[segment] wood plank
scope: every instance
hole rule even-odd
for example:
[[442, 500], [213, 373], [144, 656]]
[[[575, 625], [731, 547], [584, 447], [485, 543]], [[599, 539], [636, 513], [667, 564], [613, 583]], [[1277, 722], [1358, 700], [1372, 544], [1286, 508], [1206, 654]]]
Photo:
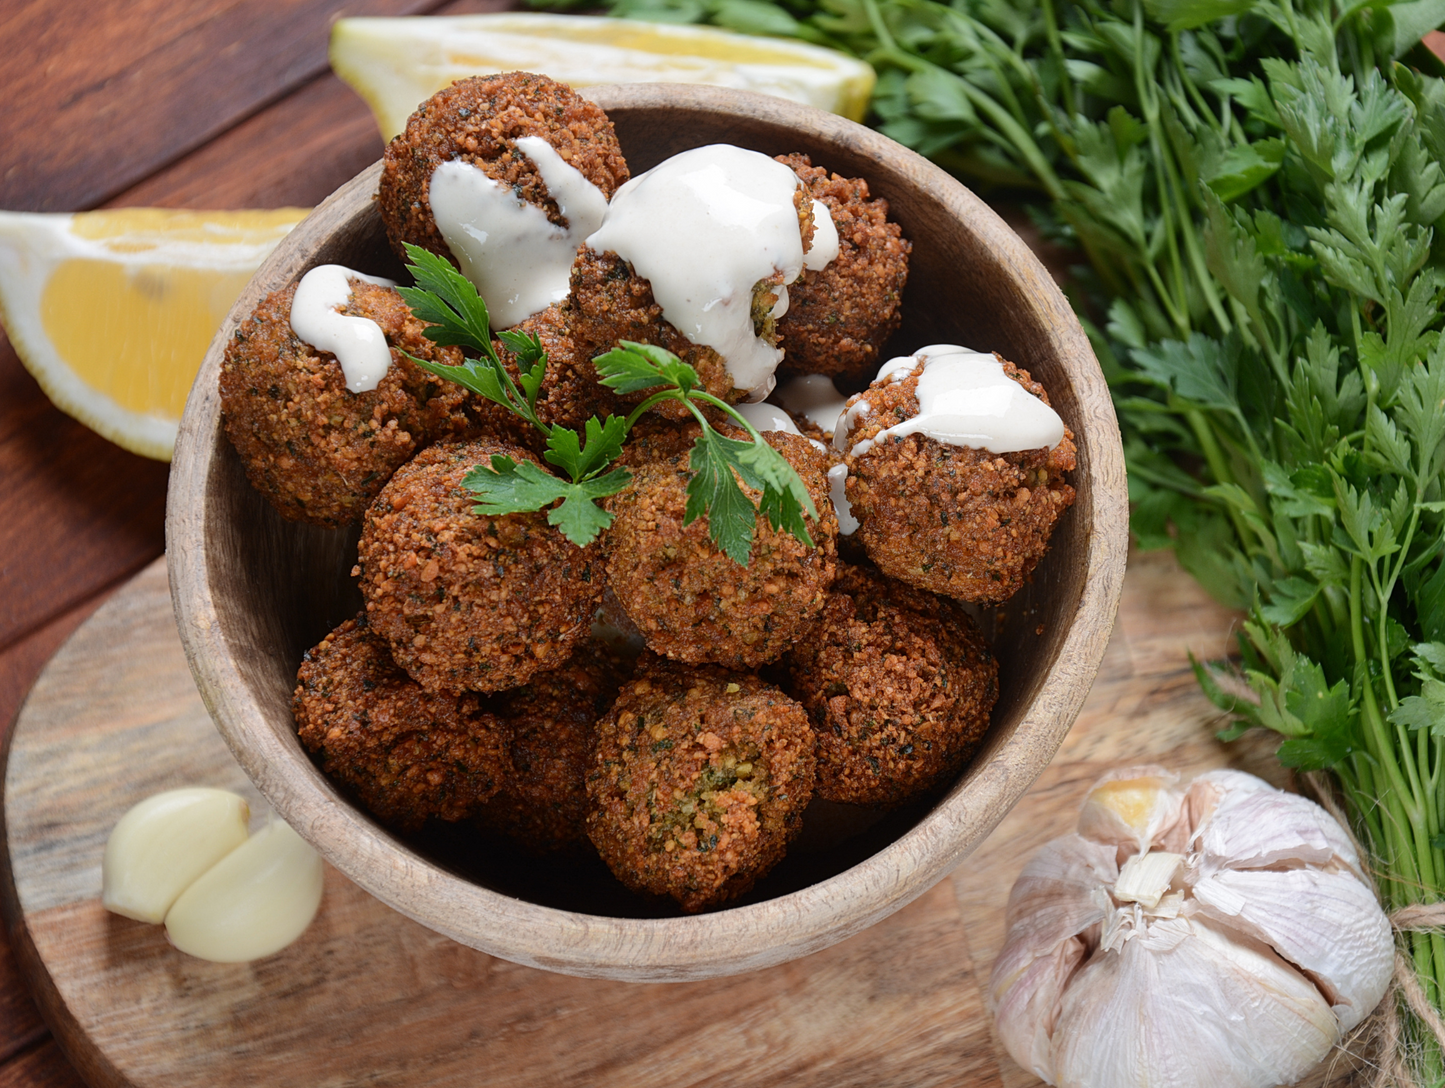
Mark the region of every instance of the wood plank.
[[0, 1088], [89, 1088], [81, 1078], [53, 1040], [47, 1040], [0, 1066]]
[[479, 1068], [493, 1085], [585, 1084], [599, 1088], [657, 1088], [714, 1083], [876, 1088], [1001, 1084], [973, 962], [954, 891], [945, 881], [885, 922], [822, 953], [772, 969], [708, 982], [647, 986], [586, 980], [516, 966], [454, 943], [393, 912], [330, 869], [321, 914], [298, 943], [273, 958], [246, 965], [217, 965], [191, 959], [169, 947], [161, 930], [107, 914], [99, 905], [99, 860], [110, 826], [130, 804], [157, 789], [192, 781], [238, 789], [264, 807], [219, 739], [193, 689], [171, 617], [164, 567], [158, 562], [103, 607], [49, 666], [17, 728], [6, 769], [4, 804], [8, 860], [4, 908], [47, 1019], [92, 1085], [321, 1086], [368, 1083], [439, 1086], [476, 1084]]
[[[106, 594], [102, 593], [70, 610], [0, 652], [0, 743], [7, 737], [26, 695], [45, 664], [60, 646], [101, 604]], [[41, 1018], [18, 966], [9, 939], [0, 933], [0, 1068], [23, 1051], [35, 1047], [49, 1038], [49, 1032]], [[48, 1051], [43, 1063], [58, 1062], [65, 1066], [63, 1057]]]
[[[327, 72], [149, 178], [117, 195], [109, 203], [120, 206], [163, 206], [201, 209], [298, 206], [313, 206], [381, 156], [383, 143], [371, 112], [360, 97], [336, 77]], [[512, 0], [460, 0], [440, 8], [438, 14], [466, 14], [510, 10], [518, 5]]]
[[0, 337], [0, 533], [0, 649], [152, 561], [163, 549], [163, 522], [168, 466], [123, 451], [51, 406], [20, 365], [7, 341]]
[[[0, 100], [7, 103], [0, 125], [0, 204], [15, 210], [62, 211], [96, 206], [326, 70], [327, 27], [343, 11], [334, 0], [288, 0], [284, 3], [255, 4], [240, 0], [219, 4], [198, 0], [153, 0], [109, 7], [99, 19], [90, 0], [31, 0], [13, 8], [0, 24], [0, 38], [9, 44], [7, 63], [0, 71]], [[347, 15], [414, 14], [436, 6], [427, 0], [356, 0], [344, 7]]]

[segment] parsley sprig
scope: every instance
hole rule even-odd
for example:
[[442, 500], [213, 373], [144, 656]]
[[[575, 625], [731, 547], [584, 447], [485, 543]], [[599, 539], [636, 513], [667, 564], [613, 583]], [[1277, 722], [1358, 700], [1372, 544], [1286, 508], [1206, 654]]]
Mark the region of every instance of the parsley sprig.
[[[706, 516], [712, 542], [742, 567], [748, 565], [759, 509], [774, 529], [784, 529], [808, 547], [814, 545], [803, 518], [818, 516], [814, 503], [793, 467], [732, 407], [703, 389], [695, 370], [664, 348], [627, 341], [593, 360], [602, 383], [622, 395], [652, 391], [627, 417], [588, 418], [581, 433], [541, 419], [536, 409], [548, 359], [537, 336], [504, 330], [497, 337], [516, 356], [517, 374], [515, 380], [492, 344], [488, 309], [473, 285], [445, 260], [417, 246], [405, 246], [416, 286], [397, 289], [418, 318], [431, 323], [424, 334], [435, 343], [477, 352], [456, 367], [409, 356], [420, 367], [502, 406], [538, 429], [547, 439], [543, 459], [567, 474], [566, 480], [527, 460], [493, 454], [490, 465], [477, 465], [462, 484], [478, 498], [474, 512], [494, 515], [548, 509], [548, 521], [573, 543], [585, 547], [614, 520], [599, 502], [629, 485], [633, 475], [624, 467], [611, 468], [639, 417], [666, 399], [682, 403], [702, 427], [691, 452], [684, 525]], [[714, 428], [702, 407], [717, 408], [748, 433], [747, 440], [730, 438]], [[761, 495], [757, 506], [742, 489], [738, 480]]]

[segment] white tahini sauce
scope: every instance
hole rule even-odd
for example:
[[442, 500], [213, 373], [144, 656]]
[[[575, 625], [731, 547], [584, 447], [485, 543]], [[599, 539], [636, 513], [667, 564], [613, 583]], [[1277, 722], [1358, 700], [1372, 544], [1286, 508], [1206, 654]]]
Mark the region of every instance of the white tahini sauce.
[[840, 416], [846, 408], [846, 399], [837, 390], [832, 379], [825, 375], [811, 374], [794, 378], [777, 388], [772, 398], [791, 414], [803, 417], [816, 426], [827, 436], [831, 437]]
[[512, 188], [496, 181], [479, 168], [461, 160], [444, 161], [431, 175], [429, 203], [439, 231], [467, 277], [485, 301], [493, 328], [508, 328], [568, 296], [571, 269], [579, 244], [601, 224], [608, 204], [602, 192], [559, 155], [549, 142], [537, 136], [517, 138], [514, 146], [532, 162], [569, 226], [565, 229], [551, 222], [542, 208], [521, 199]]
[[859, 523], [851, 511], [851, 505], [846, 497], [845, 485], [848, 473], [846, 464], [839, 463], [832, 466], [827, 473], [830, 490], [830, 496], [839, 525], [840, 535], [850, 536], [858, 529]]
[[839, 236], [828, 206], [815, 198], [812, 202], [812, 211], [814, 223], [814, 232], [809, 249], [804, 257], [804, 268], [811, 271], [821, 271], [839, 255]]
[[374, 390], [390, 367], [391, 352], [381, 327], [370, 319], [339, 313], [352, 297], [351, 279], [356, 279], [381, 286], [395, 286], [391, 280], [366, 275], [339, 265], [322, 265], [311, 269], [303, 276], [294, 295], [290, 313], [291, 328], [298, 338], [315, 348], [335, 355], [342, 370], [347, 389], [354, 393]]
[[786, 411], [772, 404], [766, 403], [742, 403], [734, 406], [734, 410], [760, 432], [779, 431], [801, 436], [801, 432]]
[[[871, 440], [860, 441], [849, 450], [851, 456], [860, 456], [881, 439], [921, 433], [943, 443], [987, 450], [998, 454], [1055, 447], [1064, 436], [1064, 423], [1055, 411], [1007, 375], [997, 355], [977, 352], [957, 345], [931, 345], [917, 350], [912, 356], [892, 359], [883, 365], [876, 381], [898, 381], [922, 369], [917, 383], [918, 414], [881, 431]], [[859, 416], [869, 411], [865, 398], [852, 404], [834, 435], [834, 447], [840, 450], [848, 448], [848, 435]]]
[[[751, 316], [752, 290], [759, 281], [782, 271], [784, 284], [793, 282], [805, 266], [794, 196], [801, 182], [790, 168], [760, 153], [720, 143], [683, 152], [627, 182], [614, 196], [600, 228], [586, 242], [593, 251], [614, 253], [631, 264], [636, 274], [648, 280], [665, 318], [691, 342], [713, 348], [724, 358], [735, 387], [745, 390], [750, 400], [760, 400], [771, 391], [782, 352], [755, 335]], [[786, 290], [781, 290], [775, 316], [786, 311]]]

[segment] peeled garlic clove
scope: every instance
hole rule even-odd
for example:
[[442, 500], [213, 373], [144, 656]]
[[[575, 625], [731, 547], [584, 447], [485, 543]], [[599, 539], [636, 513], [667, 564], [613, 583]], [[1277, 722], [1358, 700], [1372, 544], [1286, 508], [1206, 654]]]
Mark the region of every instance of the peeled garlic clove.
[[1105, 775], [1091, 790], [1082, 807], [1077, 827], [1078, 833], [1087, 839], [1116, 845], [1121, 863], [1130, 855], [1143, 852], [1153, 847], [1174, 851], [1183, 850], [1186, 835], [1181, 827], [1183, 791], [1177, 788], [1179, 776], [1160, 767], [1146, 765], [1117, 770]]
[[1181, 854], [1162, 851], [1153, 851], [1132, 856], [1121, 869], [1113, 891], [1114, 898], [1122, 902], [1137, 902], [1148, 908], [1156, 908], [1168, 892], [1185, 858]]
[[1334, 1014], [1311, 983], [1261, 944], [1223, 934], [1205, 919], [1171, 919], [1167, 933], [1148, 938], [1140, 931], [1122, 942], [1117, 953], [1093, 957], [1074, 977], [1065, 991], [1055, 1037], [1055, 1083], [1065, 1088], [1263, 1088], [1297, 1081], [1327, 1053], [1337, 1037]]
[[1370, 889], [1351, 872], [1306, 869], [1266, 870], [1222, 870], [1195, 882], [1192, 893], [1206, 914], [1271, 946], [1286, 960], [1310, 975], [1332, 1005], [1342, 1031], [1350, 1030], [1379, 1003], [1389, 983], [1393, 967], [1393, 940], [1390, 924]]
[[277, 820], [267, 825], [204, 873], [182, 893], [164, 919], [168, 935], [175, 948], [199, 958], [224, 963], [243, 962], [268, 956], [286, 947], [306, 929], [318, 909], [322, 893], [323, 865], [317, 853], [286, 824]]
[[183, 788], [159, 793], [133, 806], [113, 828], [102, 859], [102, 905], [109, 911], [140, 921], [159, 924], [188, 885], [247, 839], [248, 803], [230, 791], [208, 788]]

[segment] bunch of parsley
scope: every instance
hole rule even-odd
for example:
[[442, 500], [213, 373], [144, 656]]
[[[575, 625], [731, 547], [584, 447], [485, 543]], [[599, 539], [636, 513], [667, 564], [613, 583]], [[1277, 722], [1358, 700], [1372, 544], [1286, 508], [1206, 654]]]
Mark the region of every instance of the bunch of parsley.
[[[593, 360], [602, 383], [621, 395], [648, 393], [626, 417], [588, 418], [581, 433], [543, 420], [536, 409], [548, 360], [536, 336], [505, 330], [497, 336], [515, 358], [515, 378], [492, 343], [488, 312], [475, 287], [444, 259], [413, 245], [405, 246], [415, 286], [397, 289], [416, 315], [431, 324], [424, 334], [436, 344], [461, 347], [475, 354], [456, 367], [409, 356], [416, 365], [483, 396], [537, 428], [545, 438], [544, 460], [566, 475], [553, 473], [533, 461], [495, 453], [487, 465], [477, 465], [462, 482], [477, 498], [474, 512], [493, 515], [547, 510], [547, 521], [578, 547], [592, 543], [614, 520], [600, 501], [627, 488], [633, 476], [625, 467], [613, 467], [634, 424], [645, 412], [665, 400], [679, 401], [701, 426], [690, 456], [684, 526], [702, 517], [716, 546], [741, 566], [748, 564], [760, 510], [774, 530], [784, 529], [808, 547], [814, 546], [804, 517], [819, 517], [811, 496], [790, 463], [729, 405], [701, 388], [696, 372], [671, 352], [655, 346], [627, 341]], [[722, 413], [749, 435], [746, 439], [731, 438], [714, 428], [703, 407]], [[739, 480], [761, 495], [756, 506], [739, 485]]]
[[[821, 42], [870, 60], [880, 73], [871, 123], [999, 198], [1027, 202], [1046, 235], [1086, 260], [1070, 289], [1110, 381], [1125, 438], [1135, 534], [1141, 547], [1174, 547], [1183, 565], [1225, 602], [1248, 611], [1235, 683], [1225, 683], [1220, 665], [1197, 667], [1205, 692], [1239, 720], [1227, 735], [1262, 726], [1284, 736], [1278, 756], [1289, 767], [1332, 770], [1343, 787], [1388, 908], [1445, 900], [1445, 346], [1441, 339], [1445, 276], [1445, 71], [1419, 38], [1445, 20], [1445, 0], [952, 0], [610, 0], [614, 14], [697, 21]], [[1414, 933], [1404, 939], [1427, 994], [1438, 1010], [1445, 995], [1445, 935]], [[1427, 1047], [1421, 1072], [1429, 1084], [1445, 1080], [1440, 1054]]]

